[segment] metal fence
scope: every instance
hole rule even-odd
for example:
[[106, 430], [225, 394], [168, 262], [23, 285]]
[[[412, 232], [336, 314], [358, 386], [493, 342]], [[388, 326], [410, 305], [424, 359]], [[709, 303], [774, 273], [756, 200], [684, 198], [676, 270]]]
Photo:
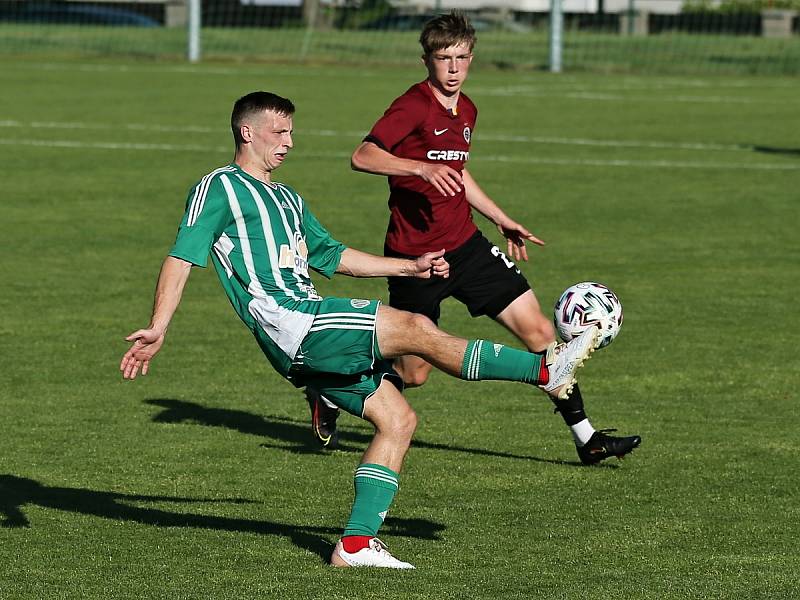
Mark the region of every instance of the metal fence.
[[448, 3], [443, 1], [405, 3], [374, 0], [328, 2], [287, 0], [166, 0], [130, 1], [0, 0], [0, 55], [163, 58], [167, 59], [398, 64], [415, 65], [419, 55], [418, 33], [426, 19], [457, 4], [471, 16], [479, 37], [476, 66], [492, 65], [501, 68], [550, 69], [555, 46], [561, 71], [590, 70], [629, 72], [800, 74], [799, 0], [556, 0], [563, 28], [551, 31], [550, 0], [517, 0]]

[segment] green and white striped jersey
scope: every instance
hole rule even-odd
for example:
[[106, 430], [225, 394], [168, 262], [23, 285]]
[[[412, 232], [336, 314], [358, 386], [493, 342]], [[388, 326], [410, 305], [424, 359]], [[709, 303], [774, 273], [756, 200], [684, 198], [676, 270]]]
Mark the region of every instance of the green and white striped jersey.
[[273, 366], [285, 376], [319, 308], [320, 297], [309, 276], [309, 267], [329, 278], [335, 272], [345, 246], [333, 239], [291, 187], [280, 183], [265, 183], [249, 175], [234, 163], [215, 170], [203, 177], [189, 194], [185, 213], [170, 255], [205, 268], [210, 251], [220, 281], [237, 314], [253, 333]]

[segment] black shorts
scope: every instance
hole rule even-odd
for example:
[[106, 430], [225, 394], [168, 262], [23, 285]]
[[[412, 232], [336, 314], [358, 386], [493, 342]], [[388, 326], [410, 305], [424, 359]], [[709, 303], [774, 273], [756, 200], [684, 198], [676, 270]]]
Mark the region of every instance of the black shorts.
[[[438, 277], [423, 279], [404, 277], [388, 277], [389, 305], [395, 308], [425, 315], [436, 323], [440, 317], [440, 302], [451, 296], [465, 305], [472, 316], [486, 315], [494, 318], [516, 299], [531, 288], [515, 264], [501, 251], [478, 231], [466, 242], [455, 250], [444, 253], [450, 265], [450, 276], [446, 279]], [[417, 257], [396, 253], [385, 247], [385, 256], [408, 258]]]

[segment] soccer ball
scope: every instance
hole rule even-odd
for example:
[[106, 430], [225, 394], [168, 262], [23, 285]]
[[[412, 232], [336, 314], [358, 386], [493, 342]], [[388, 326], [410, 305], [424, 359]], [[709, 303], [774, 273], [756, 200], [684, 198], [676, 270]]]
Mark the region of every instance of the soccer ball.
[[597, 326], [601, 332], [600, 348], [606, 346], [612, 342], [618, 334], [623, 321], [623, 313], [621, 304], [615, 293], [604, 285], [594, 282], [582, 282], [567, 288], [562, 294], [554, 306], [554, 323], [562, 339], [568, 341], [580, 335], [590, 327]]

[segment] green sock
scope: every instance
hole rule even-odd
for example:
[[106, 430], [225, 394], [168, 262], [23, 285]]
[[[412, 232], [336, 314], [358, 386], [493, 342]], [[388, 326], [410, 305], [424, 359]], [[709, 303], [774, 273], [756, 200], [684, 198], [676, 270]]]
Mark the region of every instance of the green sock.
[[356, 471], [354, 479], [355, 487], [355, 498], [349, 519], [346, 525], [343, 536], [357, 535], [375, 537], [386, 516], [389, 508], [398, 489], [398, 474], [384, 466], [376, 464], [360, 464]]
[[467, 346], [462, 366], [461, 378], [467, 380], [507, 380], [536, 384], [542, 381], [543, 354], [536, 354], [519, 350], [483, 340], [469, 340]]

